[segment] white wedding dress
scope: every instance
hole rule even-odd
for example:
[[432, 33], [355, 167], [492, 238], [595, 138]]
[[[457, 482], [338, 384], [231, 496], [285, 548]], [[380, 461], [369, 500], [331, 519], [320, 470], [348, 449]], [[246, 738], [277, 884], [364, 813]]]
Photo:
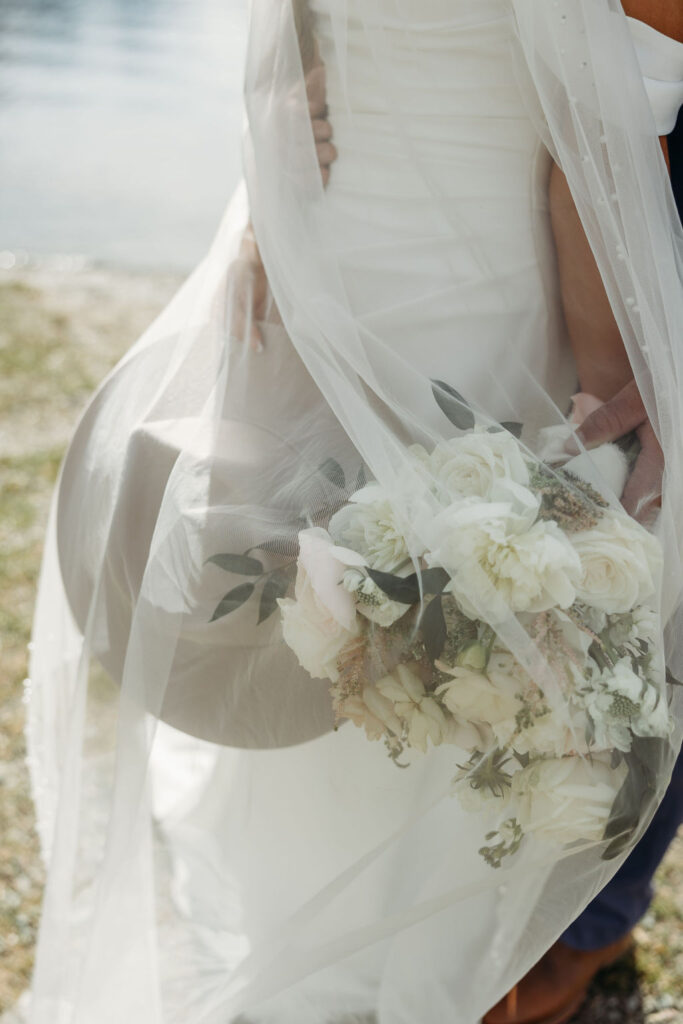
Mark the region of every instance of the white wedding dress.
[[[586, 868], [579, 853], [562, 861], [532, 851], [513, 873], [494, 877], [479, 855], [480, 833], [448, 790], [455, 760], [452, 747], [434, 749], [402, 770], [350, 723], [333, 732], [326, 684], [308, 679], [278, 639], [276, 619], [256, 628], [245, 612], [209, 623], [226, 581], [208, 558], [238, 532], [235, 552], [264, 537], [267, 496], [279, 484], [284, 450], [299, 453], [317, 432], [347, 472], [356, 466], [347, 423], [341, 439], [333, 433], [342, 399], [322, 413], [317, 389], [338, 372], [336, 360], [296, 348], [314, 321], [325, 338], [348, 314], [372, 345], [349, 358], [369, 388], [377, 378], [410, 408], [423, 431], [444, 429], [428, 381], [442, 379], [496, 420], [521, 421], [529, 431], [562, 419], [578, 382], [562, 314], [547, 196], [551, 157], [520, 73], [510, 0], [385, 0], [360, 7], [350, 0], [314, 0], [315, 30], [326, 71], [327, 105], [339, 154], [327, 190], [301, 197], [283, 160], [271, 197], [262, 186], [258, 129], [245, 153], [250, 208], [283, 323], [264, 322], [265, 352], [255, 355], [233, 339], [225, 378], [215, 331], [202, 333], [188, 296], [214, 311], [226, 302], [221, 278], [247, 214], [246, 192], [240, 189], [222, 232], [219, 266], [207, 265], [103, 385], [80, 425], [64, 467], [54, 512], [36, 621], [30, 742], [40, 829], [52, 865], [35, 983], [34, 1024], [224, 1024], [233, 1019], [299, 1024], [343, 1021], [347, 1014], [376, 1014], [379, 1024], [474, 1024], [557, 936], [616, 865]], [[634, 21], [630, 24], [659, 132], [668, 131], [683, 99], [683, 47]], [[316, 261], [297, 265], [267, 233], [288, 189], [301, 201], [320, 245]], [[88, 668], [90, 658], [122, 686], [118, 728], [107, 715], [120, 692]], [[143, 716], [131, 698], [135, 685], [153, 690]], [[573, 40], [566, 57], [593, 71]], [[212, 461], [208, 492], [194, 468]], [[360, 439], [374, 428], [351, 412]], [[254, 72], [252, 113], [263, 98]], [[335, 293], [319, 290], [326, 268]]]

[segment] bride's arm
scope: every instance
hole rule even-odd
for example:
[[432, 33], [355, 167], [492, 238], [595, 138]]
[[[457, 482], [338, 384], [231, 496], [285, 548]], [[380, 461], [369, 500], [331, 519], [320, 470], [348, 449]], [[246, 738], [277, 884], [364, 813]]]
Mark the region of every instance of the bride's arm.
[[[257, 322], [266, 319], [275, 309], [272, 303], [268, 281], [251, 222], [244, 229], [237, 258], [233, 261], [228, 272], [229, 295], [232, 300], [230, 324], [231, 336], [241, 340], [248, 338], [251, 347], [257, 352], [263, 349], [262, 335]], [[323, 186], [329, 182], [331, 164], [337, 159], [337, 151], [332, 141], [333, 132], [327, 116], [325, 67], [320, 55], [314, 31], [314, 20], [309, 0], [292, 0], [292, 7], [298, 40], [314, 143]]]
[[[587, 420], [581, 433], [588, 447], [620, 436], [636, 428], [643, 448], [622, 500], [631, 513], [646, 515], [654, 495], [660, 491], [663, 462], [661, 450], [647, 418], [633, 376], [629, 361], [595, 260], [584, 231], [564, 174], [554, 164], [550, 184], [550, 209], [557, 251], [561, 291], [569, 337], [575, 357], [581, 390], [595, 395], [608, 403]], [[623, 0], [625, 14], [642, 21], [679, 42], [683, 42], [683, 5], [680, 0]], [[668, 162], [666, 138], [660, 139]]]
[[[605, 400], [613, 396], [632, 376], [628, 359], [594, 258], [584, 232], [565, 177], [557, 165], [552, 168], [550, 187], [551, 217], [557, 248], [562, 295], [568, 331], [577, 364], [581, 389]], [[683, 42], [683, 3], [679, 0], [623, 0], [625, 14], [643, 21], [679, 42]], [[667, 157], [666, 139], [662, 138], [662, 144]]]

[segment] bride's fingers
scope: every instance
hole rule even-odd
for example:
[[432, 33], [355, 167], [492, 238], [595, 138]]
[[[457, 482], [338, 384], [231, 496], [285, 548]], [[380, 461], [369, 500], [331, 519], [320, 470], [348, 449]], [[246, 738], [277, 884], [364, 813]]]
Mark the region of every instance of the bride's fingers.
[[257, 323], [262, 305], [262, 301], [255, 286], [254, 275], [253, 271], [236, 264], [230, 275], [227, 298], [230, 311], [230, 335], [240, 342], [248, 340], [250, 347], [255, 351], [260, 353], [263, 349], [263, 340], [261, 331]]
[[305, 83], [306, 91], [309, 107], [309, 112], [311, 119], [320, 118], [324, 117], [326, 112], [326, 92], [325, 69], [324, 65], [320, 64], [312, 69], [306, 76]]
[[316, 151], [319, 164], [321, 168], [328, 168], [337, 158], [338, 154], [335, 146], [329, 142], [321, 142], [316, 145]]
[[[592, 448], [604, 443], [614, 441], [641, 426], [648, 417], [636, 381], [632, 380], [611, 399], [603, 404], [586, 418], [575, 433], [587, 449]], [[578, 447], [571, 438], [567, 443], [566, 450], [573, 453], [578, 452]]]
[[317, 118], [312, 121], [313, 132], [315, 141], [318, 142], [327, 142], [331, 140], [333, 135], [333, 130], [330, 122], [322, 118]]
[[626, 511], [639, 521], [647, 523], [660, 503], [664, 465], [663, 454], [651, 425], [648, 423], [639, 428], [638, 435], [641, 445], [641, 449], [633, 470], [622, 495], [622, 503]]

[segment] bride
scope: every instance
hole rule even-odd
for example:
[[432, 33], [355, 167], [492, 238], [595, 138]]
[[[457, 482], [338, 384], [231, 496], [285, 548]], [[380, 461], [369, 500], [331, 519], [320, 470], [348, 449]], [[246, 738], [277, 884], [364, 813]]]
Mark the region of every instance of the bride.
[[[375, 1015], [379, 1024], [475, 1023], [527, 971], [614, 872], [640, 836], [665, 789], [680, 740], [682, 487], [683, 245], [658, 136], [670, 131], [683, 95], [681, 15], [661, 0], [611, 0], [252, 0], [245, 91], [244, 175], [209, 254], [168, 307], [100, 387], [76, 430], [53, 503], [33, 636], [29, 744], [38, 821], [48, 872], [31, 1006], [32, 1024], [225, 1024], [229, 1021], [321, 1023]], [[605, 443], [587, 452], [576, 429], [584, 417], [616, 396], [618, 422]], [[324, 73], [326, 113], [314, 98]]]

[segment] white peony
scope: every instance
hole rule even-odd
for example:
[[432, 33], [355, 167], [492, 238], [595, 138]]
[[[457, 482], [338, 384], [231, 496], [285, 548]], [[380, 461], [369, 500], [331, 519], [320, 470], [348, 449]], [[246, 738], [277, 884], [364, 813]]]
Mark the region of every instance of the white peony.
[[579, 840], [598, 842], [602, 839], [614, 800], [626, 776], [627, 769], [624, 763], [613, 770], [609, 758], [594, 756], [590, 759], [575, 756], [535, 761], [512, 777], [512, 794], [517, 806], [517, 818], [525, 832], [534, 834], [549, 841], [564, 844]]
[[[390, 498], [388, 492], [377, 483], [370, 483], [351, 496], [349, 504], [345, 505], [332, 516], [329, 526], [331, 536], [361, 554], [372, 568], [392, 573], [409, 558], [411, 554], [404, 532], [404, 525], [396, 515], [396, 502]], [[416, 550], [414, 554], [422, 554], [422, 550]]]
[[508, 431], [502, 430], [491, 433], [484, 430], [475, 430], [460, 437], [441, 442], [430, 453], [427, 464], [441, 487], [451, 495], [488, 497], [496, 480], [505, 478], [526, 486], [529, 481], [529, 471], [520, 446], [516, 440]]
[[362, 571], [353, 568], [346, 571], [343, 578], [343, 585], [355, 598], [357, 611], [371, 621], [384, 628], [389, 627], [408, 611], [409, 605], [392, 600], [371, 578]]
[[283, 636], [305, 670], [314, 678], [327, 678], [334, 682], [338, 679], [337, 658], [343, 647], [359, 630], [353, 597], [342, 585], [341, 581], [348, 565], [365, 564], [355, 552], [334, 545], [327, 531], [320, 528], [312, 528], [299, 533], [300, 549], [295, 587], [295, 599], [283, 598], [278, 601], [281, 613]]
[[377, 682], [376, 687], [382, 695], [392, 702], [395, 712], [404, 723], [407, 730], [407, 744], [425, 753], [429, 739], [436, 746], [444, 742], [449, 742], [450, 729], [448, 720], [438, 702], [430, 695], [426, 693], [421, 680], [408, 665], [398, 664], [394, 671]]
[[485, 613], [488, 621], [499, 621], [510, 612], [539, 612], [554, 607], [567, 608], [574, 602], [581, 567], [579, 557], [565, 534], [554, 522], [536, 520], [539, 504], [537, 498], [525, 488], [507, 481], [497, 485], [492, 493], [509, 499], [488, 501], [472, 498], [455, 503], [435, 518], [433, 525], [433, 542], [428, 560], [432, 564], [443, 566], [453, 578], [450, 587], [466, 614], [477, 617]]
[[581, 559], [581, 573], [577, 588], [577, 595], [580, 600], [609, 614], [629, 611], [655, 594], [657, 577], [662, 567], [662, 550], [658, 540], [624, 512], [608, 509], [595, 527], [573, 534], [570, 541]]

